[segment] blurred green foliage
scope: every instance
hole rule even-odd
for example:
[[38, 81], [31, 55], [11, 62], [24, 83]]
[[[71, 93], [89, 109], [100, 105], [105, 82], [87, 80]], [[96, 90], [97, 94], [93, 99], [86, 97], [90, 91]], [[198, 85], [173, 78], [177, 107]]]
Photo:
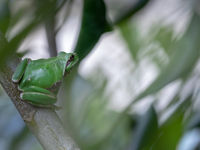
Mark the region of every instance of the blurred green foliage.
[[105, 5], [103, 0], [95, 0], [97, 1], [91, 0], [84, 0], [83, 3], [83, 12], [81, 28], [79, 37], [76, 45], [75, 52], [78, 54], [80, 59], [82, 59], [89, 54], [89, 53], [93, 48], [96, 44], [103, 33], [110, 30], [111, 27], [106, 19], [106, 10]]
[[[134, 67], [129, 78], [121, 78], [125, 83], [129, 83], [136, 73], [141, 76], [145, 75], [137, 70], [141, 69], [146, 70], [146, 66], [142, 68], [140, 64], [145, 60], [150, 60], [150, 63], [157, 68], [159, 74], [150, 85], [136, 96], [132, 95], [130, 102], [122, 111], [112, 109], [110, 101], [113, 93], [108, 94], [109, 80], [102, 68], [96, 68], [88, 78], [84, 78], [77, 70], [78, 66], [66, 78], [59, 96], [65, 100], [61, 103], [65, 112], [58, 112], [67, 129], [79, 145], [81, 149], [88, 150], [165, 150], [173, 150], [185, 145], [181, 142], [186, 135], [195, 129], [199, 129], [200, 125], [199, 114], [199, 109], [195, 107], [199, 102], [199, 70], [198, 65], [200, 44], [199, 46], [200, 32], [200, 16], [191, 8], [192, 14], [186, 30], [179, 38], [171, 25], [164, 25], [155, 23], [146, 36], [142, 35], [140, 27], [135, 21], [137, 12], [145, 8], [150, 0], [139, 0], [128, 9], [119, 10], [120, 13], [116, 20], [109, 19], [106, 3], [102, 0], [85, 0], [81, 2], [83, 7], [82, 14], [82, 19], [79, 33], [74, 50], [80, 57], [80, 63], [94, 48], [104, 33], [117, 30], [120, 31], [120, 36], [127, 48], [124, 52], [129, 54], [132, 59], [129, 65]], [[59, 24], [58, 20], [68, 21], [67, 19], [68, 15], [59, 15], [60, 11], [65, 12], [70, 11], [73, 6], [72, 1], [64, 0], [24, 1], [20, 4], [19, 0], [0, 0], [0, 65], [4, 65], [7, 62], [12, 61], [11, 56], [16, 55], [24, 40], [31, 36], [33, 32], [48, 26], [47, 22], [51, 24], [53, 34], [49, 34], [46, 36], [52, 36], [55, 41], [57, 34], [64, 24]], [[0, 149], [19, 150], [30, 148], [33, 149], [42, 149], [16, 113], [14, 107], [9, 100], [1, 88], [0, 93]], [[164, 108], [160, 110], [158, 104], [169, 94], [160, 94], [166, 87], [177, 83], [175, 82], [180, 81], [181, 85], [178, 90], [174, 90], [174, 96], [169, 98], [169, 102]], [[151, 95], [153, 99], [148, 109], [142, 109], [139, 113], [133, 109], [138, 107], [136, 102], [144, 101], [144, 98]], [[118, 87], [114, 87], [111, 91], [116, 91]], [[196, 147], [190, 149], [199, 148], [199, 142]], [[123, 68], [128, 68], [128, 65], [124, 65]], [[21, 52], [21, 57], [25, 54]], [[139, 87], [138, 83], [133, 83]], [[116, 53], [114, 51], [107, 53]]]

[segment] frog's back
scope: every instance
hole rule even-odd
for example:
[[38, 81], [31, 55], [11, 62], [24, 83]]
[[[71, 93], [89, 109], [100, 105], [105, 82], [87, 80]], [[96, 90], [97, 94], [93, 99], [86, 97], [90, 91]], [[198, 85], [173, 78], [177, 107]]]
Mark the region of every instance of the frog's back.
[[32, 85], [37, 86], [44, 88], [48, 88], [52, 86], [55, 83], [61, 80], [65, 71], [65, 64], [64, 60], [60, 59], [56, 59], [56, 56], [55, 58], [43, 59], [34, 60], [30, 62], [27, 66], [24, 76], [20, 85], [21, 88]]

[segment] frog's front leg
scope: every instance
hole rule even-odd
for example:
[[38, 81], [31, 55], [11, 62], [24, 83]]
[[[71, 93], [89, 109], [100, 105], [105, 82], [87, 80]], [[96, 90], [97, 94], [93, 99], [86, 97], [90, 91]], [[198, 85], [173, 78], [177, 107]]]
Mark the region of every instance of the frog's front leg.
[[22, 99], [29, 102], [34, 105], [39, 106], [46, 106], [54, 104], [56, 101], [57, 100], [55, 95], [51, 92], [45, 89], [38, 87], [34, 86], [30, 86], [30, 87], [25, 88], [21, 94], [20, 96], [21, 98]]
[[14, 73], [12, 77], [12, 81], [16, 83], [19, 82], [23, 75], [26, 69], [26, 67], [28, 63], [30, 60], [31, 59], [26, 58], [21, 62], [20, 63], [17, 67], [15, 72]]

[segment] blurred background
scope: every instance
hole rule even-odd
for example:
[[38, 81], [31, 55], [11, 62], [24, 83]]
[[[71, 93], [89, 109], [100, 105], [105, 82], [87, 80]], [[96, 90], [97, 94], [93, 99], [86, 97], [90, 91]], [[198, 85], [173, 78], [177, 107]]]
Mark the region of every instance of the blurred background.
[[[58, 51], [75, 52], [80, 56], [80, 63], [64, 79], [59, 91], [57, 106], [63, 106], [61, 110], [57, 111], [67, 130], [82, 149], [87, 150], [183, 150], [200, 150], [200, 120], [199, 116], [200, 94], [200, 64], [199, 60], [200, 52], [200, 12], [198, 8], [200, 4], [199, 0], [103, 0], [21, 0], [0, 0], [0, 64], [11, 61], [11, 56], [28, 57], [32, 59], [47, 58], [57, 55]], [[26, 126], [9, 98], [1, 87], [0, 92], [0, 150], [43, 150], [39, 143]]]

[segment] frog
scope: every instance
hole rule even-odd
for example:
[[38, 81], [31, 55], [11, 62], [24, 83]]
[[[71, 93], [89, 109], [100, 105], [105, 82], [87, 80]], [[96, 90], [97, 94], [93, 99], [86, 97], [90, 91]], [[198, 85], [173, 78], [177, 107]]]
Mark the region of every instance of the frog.
[[63, 51], [60, 51], [57, 56], [45, 59], [44, 58], [35, 60], [31, 60], [30, 58], [26, 58], [22, 60], [16, 68], [16, 69], [12, 76], [12, 80], [14, 83], [18, 84], [18, 89], [20, 92], [20, 96], [21, 100], [25, 101], [35, 106], [42, 107], [47, 107], [52, 106], [56, 103], [58, 90], [63, 79], [70, 71], [78, 61], [78, 58], [77, 54], [73, 53], [67, 53]]

